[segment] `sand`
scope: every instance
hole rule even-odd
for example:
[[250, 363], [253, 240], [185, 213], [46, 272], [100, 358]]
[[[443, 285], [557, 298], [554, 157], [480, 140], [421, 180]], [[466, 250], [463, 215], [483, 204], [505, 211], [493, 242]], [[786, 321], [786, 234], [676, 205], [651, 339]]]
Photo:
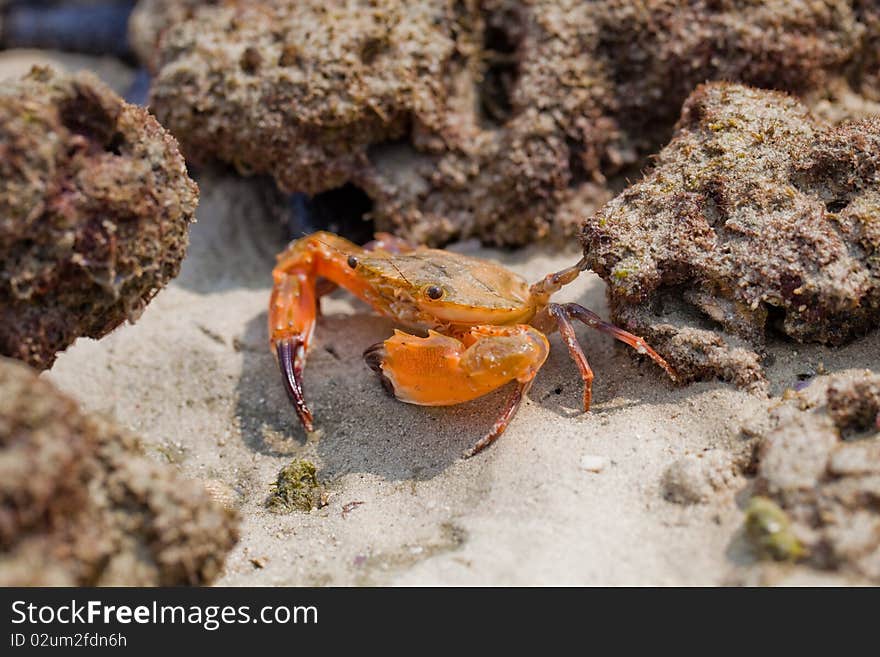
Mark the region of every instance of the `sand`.
[[[755, 441], [740, 429], [760, 424], [783, 390], [797, 383], [797, 375], [822, 365], [829, 374], [880, 368], [880, 333], [837, 349], [771, 341], [768, 373], [774, 398], [761, 398], [714, 381], [676, 388], [650, 361], [639, 362], [607, 338], [582, 328], [578, 331], [596, 374], [593, 412], [578, 411], [581, 388], [576, 370], [557, 336], [551, 338], [552, 353], [513, 424], [495, 446], [468, 461], [459, 457], [491, 424], [506, 393], [497, 394], [454, 408], [426, 408], [407, 405], [390, 398], [360, 357], [366, 347], [387, 337], [394, 326], [340, 291], [326, 299], [304, 381], [322, 436], [308, 441], [296, 418], [267, 345], [266, 316], [274, 254], [285, 246], [284, 228], [261, 200], [260, 182], [243, 180], [231, 174], [204, 172], [197, 176], [203, 194], [183, 271], [149, 306], [136, 324], [121, 327], [100, 341], [78, 340], [45, 376], [91, 411], [105, 413], [142, 436], [150, 454], [225, 492], [242, 514], [241, 540], [230, 555], [220, 585], [708, 585], [757, 581], [790, 584], [851, 583], [839, 576], [792, 566], [757, 571], [741, 530], [749, 483], [738, 476], [705, 503], [684, 506], [663, 498], [663, 473], [676, 459], [713, 450], [741, 454]], [[327, 506], [307, 513], [272, 514], [263, 505], [280, 468], [299, 457], [313, 460], [330, 493]], [[567, 253], [537, 245], [516, 252], [501, 252], [466, 243], [453, 246], [458, 251], [496, 259], [531, 281], [578, 260], [576, 244]], [[557, 296], [608, 315], [602, 280], [588, 273]], [[116, 85], [125, 85], [125, 75], [116, 71]]]

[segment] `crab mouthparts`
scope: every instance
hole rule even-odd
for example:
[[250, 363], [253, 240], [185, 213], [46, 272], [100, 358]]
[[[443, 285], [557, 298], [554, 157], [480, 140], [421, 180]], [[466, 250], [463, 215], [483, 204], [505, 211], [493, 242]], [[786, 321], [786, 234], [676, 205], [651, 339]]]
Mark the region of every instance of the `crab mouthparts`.
[[394, 387], [392, 381], [384, 372], [382, 368], [382, 364], [386, 356], [386, 352], [383, 341], [371, 346], [364, 351], [363, 357], [368, 366], [376, 373], [381, 381], [383, 386], [388, 393], [393, 396], [395, 395]]

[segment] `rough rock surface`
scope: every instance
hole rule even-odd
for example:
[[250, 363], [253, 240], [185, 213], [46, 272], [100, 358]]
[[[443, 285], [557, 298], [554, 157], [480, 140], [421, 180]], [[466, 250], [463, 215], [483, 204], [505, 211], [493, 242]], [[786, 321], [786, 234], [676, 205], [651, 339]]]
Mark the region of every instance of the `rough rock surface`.
[[880, 4], [875, 0], [858, 0], [854, 3], [858, 19], [865, 27], [862, 51], [864, 55], [859, 62], [859, 66], [853, 76], [854, 80], [854, 85], [863, 96], [874, 101], [880, 101]]
[[151, 102], [161, 119], [182, 141], [188, 155], [197, 159], [218, 158], [236, 164], [242, 171], [271, 174], [285, 191], [327, 192], [350, 182], [372, 199], [371, 217], [380, 230], [391, 230], [414, 240], [435, 243], [473, 236], [498, 244], [522, 244], [551, 233], [575, 232], [577, 224], [570, 215], [590, 213], [608, 198], [607, 177], [628, 174], [667, 139], [682, 102], [696, 85], [708, 79], [724, 79], [811, 95], [837, 79], [860, 91], [871, 86], [868, 47], [878, 29], [868, 2], [798, 0], [698, 2], [606, 0], [588, 3], [571, 0], [484, 0], [474, 3], [433, 0], [235, 2], [143, 0], [132, 24], [133, 39], [158, 73]]
[[154, 73], [156, 72], [158, 49], [162, 36], [171, 26], [192, 18], [201, 6], [215, 6], [223, 3], [223, 0], [140, 0], [130, 15], [128, 37], [131, 48], [144, 65]]
[[57, 353], [81, 336], [99, 338], [124, 321], [135, 319], [158, 290], [177, 274], [187, 245], [187, 233], [198, 199], [198, 187], [189, 179], [175, 140], [142, 108], [129, 105], [91, 74], [62, 75], [46, 68], [35, 68], [25, 78], [0, 86], [0, 339], [0, 355], [16, 357], [42, 370], [51, 366]]
[[695, 504], [708, 502], [718, 492], [731, 488], [737, 480], [738, 469], [731, 456], [727, 451], [715, 449], [695, 455], [691, 454], [676, 460], [665, 470], [661, 483], [664, 497], [670, 501], [680, 504]]
[[759, 449], [755, 492], [773, 499], [788, 517], [791, 531], [806, 550], [804, 558], [818, 568], [842, 569], [880, 582], [880, 430], [874, 421], [853, 423], [850, 418], [861, 417], [864, 407], [877, 408], [877, 390], [880, 385], [880, 375], [871, 375], [854, 381], [832, 382], [827, 394], [829, 416], [822, 407], [807, 413], [787, 406], [777, 409], [775, 416], [778, 425], [764, 437]]
[[237, 540], [236, 514], [212, 500], [207, 490], [196, 482], [181, 478], [171, 466], [163, 466], [144, 456], [137, 439], [104, 420], [82, 414], [74, 403], [26, 366], [9, 359], [0, 359], [0, 584], [58, 586], [207, 584], [221, 573], [225, 556]]
[[584, 222], [581, 236], [589, 266], [606, 280], [614, 320], [645, 338], [688, 379], [718, 377], [759, 389], [766, 383], [760, 357], [768, 330], [773, 329], [799, 341], [839, 345], [875, 327], [880, 319], [880, 120], [876, 117], [831, 127], [814, 122], [806, 107], [790, 96], [730, 84], [716, 83], [699, 87], [686, 102], [673, 141], [657, 155], [655, 169]]
[[865, 378], [845, 386], [831, 386], [828, 391], [828, 410], [836, 425], [844, 430], [866, 431], [873, 427], [880, 431], [880, 376]]

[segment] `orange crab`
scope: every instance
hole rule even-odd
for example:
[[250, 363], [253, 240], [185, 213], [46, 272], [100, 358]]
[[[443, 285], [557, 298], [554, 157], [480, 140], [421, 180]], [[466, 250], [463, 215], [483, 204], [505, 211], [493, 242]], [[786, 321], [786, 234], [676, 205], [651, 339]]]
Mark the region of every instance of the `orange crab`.
[[[590, 409], [593, 373], [576, 338], [572, 320], [578, 320], [625, 343], [653, 359], [675, 381], [675, 372], [644, 340], [600, 319], [595, 313], [579, 305], [550, 303], [550, 296], [575, 279], [586, 267], [583, 260], [532, 285], [496, 263], [441, 250], [413, 246], [384, 233], [363, 248], [330, 232], [318, 232], [292, 242], [278, 257], [270, 303], [269, 330], [271, 347], [275, 352], [288, 393], [307, 432], [314, 431], [312, 414], [303, 396], [302, 374], [315, 326], [319, 296], [339, 285], [407, 328], [426, 331], [428, 335], [415, 335], [397, 330], [392, 337], [365, 350], [364, 359], [398, 400], [413, 404], [439, 406], [468, 402], [515, 380], [515, 387], [493, 427], [464, 454], [470, 457], [494, 442], [506, 429], [547, 357], [550, 348], [546, 334], [558, 329], [579, 369], [584, 384], [583, 409]], [[332, 282], [329, 287], [319, 287], [319, 278]]]

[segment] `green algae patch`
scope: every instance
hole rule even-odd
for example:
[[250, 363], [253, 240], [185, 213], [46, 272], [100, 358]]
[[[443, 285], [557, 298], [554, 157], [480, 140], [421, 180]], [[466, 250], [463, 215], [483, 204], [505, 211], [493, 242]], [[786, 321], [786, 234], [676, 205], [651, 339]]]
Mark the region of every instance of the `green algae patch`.
[[294, 511], [309, 512], [313, 509], [322, 506], [325, 499], [325, 492], [317, 477], [315, 464], [305, 459], [296, 459], [280, 470], [277, 479], [271, 486], [270, 495], [266, 502], [266, 508], [275, 513], [290, 513]]
[[780, 561], [794, 561], [806, 555], [806, 551], [791, 529], [791, 523], [787, 514], [774, 502], [768, 498], [760, 496], [752, 498], [746, 511], [745, 525], [747, 534], [750, 540], [762, 556], [767, 557]]

